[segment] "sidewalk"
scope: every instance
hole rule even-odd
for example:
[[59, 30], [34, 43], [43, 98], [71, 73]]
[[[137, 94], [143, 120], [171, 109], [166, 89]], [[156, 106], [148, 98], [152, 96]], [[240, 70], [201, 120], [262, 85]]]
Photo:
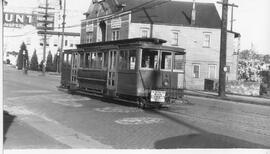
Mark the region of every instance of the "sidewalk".
[[[10, 65], [4, 65], [3, 69], [7, 72], [8, 71], [18, 71], [16, 72], [24, 74], [23, 70], [18, 70], [14, 67], [16, 66]], [[43, 76], [42, 72], [40, 71], [34, 71], [28, 70], [26, 75], [33, 76]], [[54, 77], [60, 78], [61, 77], [60, 73], [54, 72], [45, 72], [45, 76]]]
[[253, 96], [247, 96], [232, 94], [226, 94], [226, 97], [223, 98], [219, 97], [217, 92], [197, 91], [199, 90], [185, 90], [185, 95], [195, 96], [209, 98], [224, 100], [232, 101], [242, 103], [246, 103], [262, 105], [270, 106], [270, 98], [265, 97]]

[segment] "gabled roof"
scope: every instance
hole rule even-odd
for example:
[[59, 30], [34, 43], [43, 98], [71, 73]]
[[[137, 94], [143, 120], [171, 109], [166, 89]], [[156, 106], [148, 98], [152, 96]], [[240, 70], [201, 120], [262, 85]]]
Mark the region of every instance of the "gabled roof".
[[[104, 0], [101, 5], [96, 3], [90, 6], [86, 14], [87, 15], [87, 19], [91, 19], [100, 17], [105, 16], [104, 9], [106, 9], [107, 13], [112, 14], [118, 14], [124, 12], [131, 11], [131, 23], [150, 23], [144, 11], [143, 6], [146, 11], [152, 19], [154, 24], [176, 25], [191, 26], [191, 16], [193, 2], [174, 1], [166, 0]], [[213, 28], [220, 28], [221, 20], [218, 13], [214, 3], [200, 3], [196, 2], [196, 18], [195, 25], [192, 25], [196, 27]]]
[[[155, 7], [155, 3], [156, 2], [148, 3], [146, 6], [145, 4], [146, 10], [154, 22], [154, 24], [168, 24], [177, 25], [190, 26], [191, 22], [192, 2], [174, 1], [172, 1], [165, 3], [161, 3], [164, 2], [169, 0], [157, 0], [156, 5]], [[195, 27], [216, 28], [220, 28], [221, 20], [218, 13], [214, 3], [200, 3], [196, 2], [196, 16]], [[127, 11], [141, 5], [151, 1], [154, 1], [152, 0], [117, 0], [121, 3], [127, 4], [125, 8], [124, 6], [124, 11]], [[131, 14], [133, 15], [132, 16], [131, 22], [136, 23], [149, 23], [149, 21], [143, 10]], [[154, 6], [154, 7], [151, 8], [151, 6]]]

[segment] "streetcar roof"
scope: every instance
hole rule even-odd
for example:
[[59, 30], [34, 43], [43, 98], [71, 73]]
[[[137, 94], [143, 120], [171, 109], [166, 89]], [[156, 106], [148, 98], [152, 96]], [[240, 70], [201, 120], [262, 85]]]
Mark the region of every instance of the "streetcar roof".
[[141, 43], [146, 42], [144, 43], [160, 44], [166, 43], [167, 41], [162, 39], [154, 38], [133, 38], [131, 39], [125, 39], [112, 41], [98, 42], [92, 43], [78, 44], [77, 46], [78, 48], [91, 47], [97, 46], [112, 45], [123, 45], [127, 44], [126, 45], [134, 43]]
[[113, 41], [99, 42], [91, 43], [79, 44], [77, 45], [77, 49], [71, 49], [65, 50], [65, 53], [80, 52], [84, 52], [90, 49], [96, 50], [119, 49], [126, 49], [133, 48], [133, 47], [146, 49], [161, 50], [165, 50], [185, 54], [185, 49], [177, 47], [163, 46], [162, 44], [167, 42], [166, 40], [155, 38], [134, 38], [130, 39], [126, 39]]

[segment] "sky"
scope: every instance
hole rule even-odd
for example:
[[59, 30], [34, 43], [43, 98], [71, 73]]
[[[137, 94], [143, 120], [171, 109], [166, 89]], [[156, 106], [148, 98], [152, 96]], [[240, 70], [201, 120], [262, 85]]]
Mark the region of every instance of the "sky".
[[[234, 9], [234, 17], [235, 21], [233, 25], [234, 27], [234, 31], [241, 34], [241, 50], [253, 48], [257, 53], [270, 54], [270, 16], [269, 18], [270, 12], [270, 0], [229, 0], [229, 3], [234, 3], [240, 7]], [[67, 0], [67, 10], [74, 10], [84, 12], [86, 12], [92, 0]], [[8, 7], [32, 7], [37, 5], [40, 0], [8, 0]], [[215, 3], [219, 12], [221, 12], [221, 5], [216, 3], [219, 0], [196, 0], [196, 2], [204, 2]], [[83, 15], [80, 17], [76, 17], [82, 19], [85, 17]], [[180, 0], [183, 1], [193, 1], [191, 0]], [[57, 0], [48, 0], [51, 1], [59, 1]], [[230, 12], [228, 18], [230, 19]], [[230, 28], [230, 25], [227, 27]]]

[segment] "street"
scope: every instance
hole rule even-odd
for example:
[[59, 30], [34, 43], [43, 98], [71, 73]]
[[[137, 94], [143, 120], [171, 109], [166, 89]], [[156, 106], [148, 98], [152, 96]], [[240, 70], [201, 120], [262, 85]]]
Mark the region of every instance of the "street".
[[100, 98], [77, 95], [73, 95], [57, 89], [60, 83], [60, 77], [56, 75], [50, 75], [42, 76], [40, 72], [30, 72], [26, 75], [14, 68], [4, 66], [4, 149], [68, 149], [72, 148], [101, 149], [161, 149], [196, 148], [261, 148], [266, 149], [270, 148], [270, 107], [261, 105], [249, 104], [228, 101], [206, 98], [191, 96], [185, 96], [192, 104], [174, 104], [159, 110], [143, 110], [138, 108], [134, 105], [121, 102], [107, 100]]

